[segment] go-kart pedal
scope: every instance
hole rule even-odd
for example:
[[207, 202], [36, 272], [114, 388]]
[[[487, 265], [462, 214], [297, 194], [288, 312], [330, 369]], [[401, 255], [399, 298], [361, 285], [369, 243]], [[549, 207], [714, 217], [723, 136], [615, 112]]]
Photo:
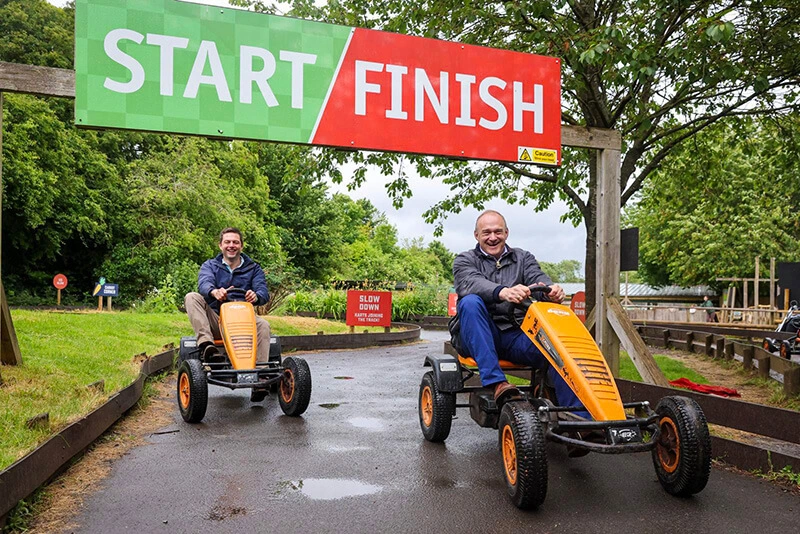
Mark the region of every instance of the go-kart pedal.
[[[570, 437], [591, 443], [603, 444], [607, 444], [605, 433], [600, 430], [590, 430], [592, 431], [577, 432], [571, 433]], [[567, 445], [567, 455], [571, 458], [576, 458], [585, 456], [591, 452], [589, 449], [584, 448], [573, 445]]]

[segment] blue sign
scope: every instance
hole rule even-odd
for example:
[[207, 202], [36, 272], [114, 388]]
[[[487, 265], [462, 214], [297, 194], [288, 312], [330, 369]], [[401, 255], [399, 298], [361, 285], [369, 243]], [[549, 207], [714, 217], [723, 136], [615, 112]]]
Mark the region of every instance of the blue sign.
[[95, 287], [92, 296], [109, 297], [114, 297], [118, 296], [118, 284], [102, 283], [98, 283]]

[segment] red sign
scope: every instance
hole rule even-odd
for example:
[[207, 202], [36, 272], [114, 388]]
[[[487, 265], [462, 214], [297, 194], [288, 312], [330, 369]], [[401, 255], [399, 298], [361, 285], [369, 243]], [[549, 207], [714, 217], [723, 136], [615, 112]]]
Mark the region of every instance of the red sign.
[[573, 295], [570, 303], [570, 307], [576, 315], [581, 321], [585, 323], [586, 317], [586, 311], [585, 292], [579, 291]]
[[62, 274], [57, 274], [53, 279], [53, 284], [56, 289], [64, 289], [68, 284], [68, 280], [66, 276]]
[[322, 115], [310, 142], [315, 144], [400, 152], [444, 155], [452, 157], [551, 165], [559, 165], [561, 161], [561, 64], [558, 58], [356, 28], [342, 62]]
[[384, 291], [347, 291], [347, 298], [346, 323], [349, 326], [378, 326], [391, 327], [392, 303], [392, 293]]
[[455, 316], [457, 312], [457, 303], [458, 295], [455, 293], [449, 293], [448, 298], [448, 316]]

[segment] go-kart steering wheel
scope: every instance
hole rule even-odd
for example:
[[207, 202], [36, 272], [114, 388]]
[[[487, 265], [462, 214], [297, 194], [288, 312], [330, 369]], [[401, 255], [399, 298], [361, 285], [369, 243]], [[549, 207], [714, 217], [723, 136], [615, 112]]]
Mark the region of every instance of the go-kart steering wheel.
[[247, 292], [243, 289], [234, 287], [227, 290], [227, 300], [234, 302], [242, 302], [246, 301], [245, 296]]

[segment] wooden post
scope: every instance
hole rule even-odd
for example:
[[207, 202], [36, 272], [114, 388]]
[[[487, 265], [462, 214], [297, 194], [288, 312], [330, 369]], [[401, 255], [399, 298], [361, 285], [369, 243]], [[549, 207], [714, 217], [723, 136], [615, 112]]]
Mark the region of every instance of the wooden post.
[[596, 280], [597, 292], [595, 336], [598, 345], [606, 360], [613, 375], [619, 377], [619, 340], [609, 320], [609, 310], [608, 299], [617, 297], [619, 290], [620, 259], [619, 255], [620, 223], [620, 150], [605, 149], [597, 152], [596, 158], [597, 172], [597, 218], [596, 241], [598, 249], [596, 256]]
[[61, 289], [57, 289], [57, 306], [60, 306], [61, 304]]
[[712, 355], [712, 344], [713, 336], [710, 334], [706, 334], [704, 337], [704, 353], [707, 357]]
[[670, 330], [668, 329], [664, 329], [663, 331], [662, 329], [663, 344], [664, 348], [669, 348], [670, 336]]
[[[772, 310], [776, 309], [775, 292], [775, 258], [771, 256], [770, 261], [770, 307]], [[775, 318], [770, 313], [770, 325]]]
[[759, 293], [760, 271], [760, 257], [757, 256], [755, 259], [755, 265], [754, 288], [754, 308], [757, 309], [760, 303], [759, 300]]
[[754, 358], [758, 365], [758, 377], [765, 379], [770, 379], [770, 362], [771, 356], [767, 355], [760, 355]]
[[734, 358], [734, 344], [732, 343], [726, 343], [725, 346], [725, 359], [729, 360], [733, 360]]
[[109, 312], [112, 310], [112, 298], [113, 297], [109, 296], [107, 297], [106, 298], [106, 307]]
[[686, 335], [686, 348], [687, 352], [692, 353], [694, 352], [694, 333], [693, 331], [689, 331]]
[[797, 395], [800, 391], [800, 367], [794, 367], [783, 372], [783, 376], [784, 380], [783, 385], [783, 390], [785, 395], [790, 396]]
[[789, 300], [790, 292], [788, 288], [784, 290], [784, 304], [783, 309], [788, 311], [789, 307]]
[[97, 311], [100, 311], [100, 313], [103, 309], [103, 300], [102, 296], [99, 296], [98, 299], [98, 306]]
[[720, 359], [724, 358], [724, 353], [725, 345], [726, 341], [724, 337], [720, 336], [721, 337], [716, 337], [715, 342], [715, 348], [714, 357]]
[[752, 369], [752, 364], [754, 353], [754, 347], [751, 345], [746, 345], [743, 350], [743, 367], [746, 371]]

